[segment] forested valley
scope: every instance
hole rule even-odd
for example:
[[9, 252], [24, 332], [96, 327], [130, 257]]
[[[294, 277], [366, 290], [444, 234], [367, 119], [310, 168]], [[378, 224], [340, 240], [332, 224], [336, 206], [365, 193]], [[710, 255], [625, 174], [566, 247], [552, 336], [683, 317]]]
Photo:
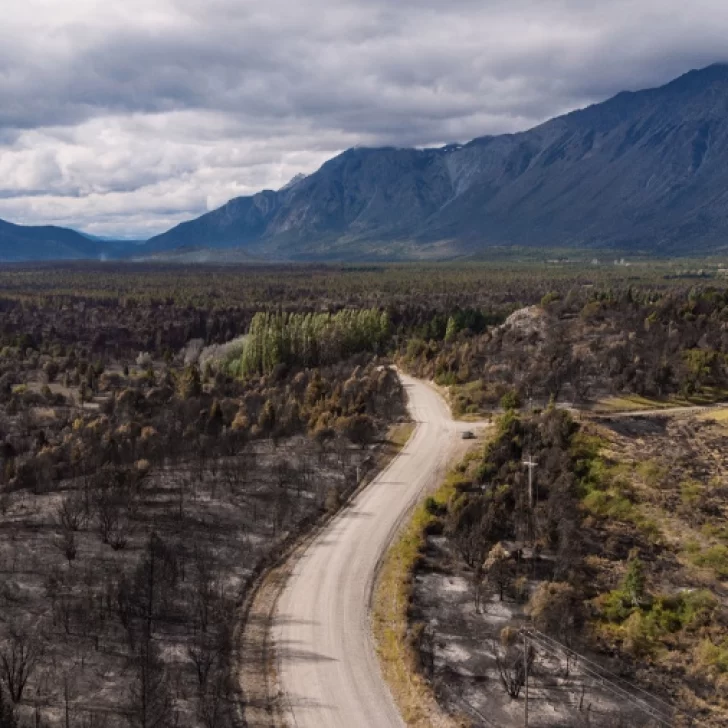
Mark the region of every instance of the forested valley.
[[[626, 511], [611, 474], [597, 473], [602, 451], [560, 407], [584, 409], [705, 403], [724, 400], [728, 386], [728, 291], [718, 264], [680, 262], [616, 266], [564, 263], [198, 268], [147, 265], [70, 264], [62, 268], [17, 266], [0, 271], [0, 726], [236, 726], [242, 699], [234, 677], [242, 659], [235, 631], [256, 576], [323, 514], [334, 512], [383, 460], [407, 419], [406, 398], [394, 366], [442, 386], [458, 416], [489, 417], [509, 412], [498, 426], [498, 438], [468, 476], [468, 488], [436, 514], [468, 572], [481, 569], [497, 545], [528, 537], [553, 553], [550, 578], [573, 602], [595, 604], [601, 625], [593, 649], [623, 649], [626, 622], [640, 641], [637, 619], [656, 621], [653, 604], [680, 612], [680, 627], [648, 634], [653, 648], [664, 637], [721, 645], [722, 593], [675, 605], [658, 586], [648, 561], [657, 550], [646, 515]], [[626, 522], [632, 530], [599, 557], [648, 573], [641, 593], [631, 600], [609, 594], [628, 587], [603, 575], [608, 566], [592, 564], [610, 522]], [[533, 453], [549, 463], [532, 521], [514, 517], [524, 509], [522, 481], [516, 474], [528, 438]], [[693, 692], [709, 704], [706, 691], [722, 681], [725, 663], [718, 660], [698, 678]], [[531, 531], [515, 532], [515, 521]]]

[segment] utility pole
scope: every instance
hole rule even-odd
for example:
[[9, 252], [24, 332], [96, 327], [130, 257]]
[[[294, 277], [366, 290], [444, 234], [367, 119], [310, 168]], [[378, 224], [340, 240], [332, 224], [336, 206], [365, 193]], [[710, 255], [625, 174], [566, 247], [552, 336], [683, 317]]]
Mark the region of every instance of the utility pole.
[[533, 469], [537, 466], [537, 462], [533, 461], [529, 453], [527, 460], [522, 461], [524, 462], [522, 463], [528, 467], [528, 496], [529, 508], [532, 509], [533, 507]]
[[528, 636], [526, 631], [524, 629], [523, 636], [524, 652], [523, 657], [524, 661], [525, 683], [525, 693], [524, 716], [524, 724], [525, 728], [528, 728], [529, 724], [529, 685], [528, 681], [529, 675], [528, 650]]

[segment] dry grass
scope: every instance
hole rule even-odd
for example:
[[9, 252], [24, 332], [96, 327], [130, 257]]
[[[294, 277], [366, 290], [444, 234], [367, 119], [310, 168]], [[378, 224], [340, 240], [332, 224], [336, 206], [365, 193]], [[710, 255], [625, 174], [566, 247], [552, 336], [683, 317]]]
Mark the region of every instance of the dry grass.
[[721, 408], [718, 409], [707, 411], [700, 414], [699, 417], [702, 420], [712, 420], [723, 425], [728, 425], [728, 408]]
[[[668, 410], [681, 407], [695, 407], [712, 405], [725, 400], [728, 395], [726, 390], [707, 386], [703, 391], [688, 397], [673, 395], [666, 399], [649, 398], [636, 395], [626, 395], [606, 397], [597, 401], [593, 408], [593, 412], [614, 413], [627, 411], [654, 410]], [[725, 416], [728, 418], [728, 410]]]
[[409, 440], [416, 426], [415, 422], [406, 422], [394, 425], [390, 428], [387, 439], [388, 443], [398, 451], [401, 451]]
[[595, 412], [608, 412], [606, 413], [629, 411], [650, 410], [669, 409], [673, 407], [680, 406], [689, 405], [690, 403], [684, 400], [673, 400], [667, 401], [647, 398], [636, 395], [618, 396], [608, 397], [598, 401], [593, 408]]

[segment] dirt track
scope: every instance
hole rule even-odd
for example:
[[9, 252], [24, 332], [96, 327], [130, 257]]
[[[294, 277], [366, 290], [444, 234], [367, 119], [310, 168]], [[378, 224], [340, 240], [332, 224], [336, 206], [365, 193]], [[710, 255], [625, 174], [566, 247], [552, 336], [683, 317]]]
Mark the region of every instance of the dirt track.
[[283, 708], [288, 725], [300, 728], [385, 728], [404, 725], [380, 672], [372, 641], [369, 616], [372, 588], [379, 561], [404, 518], [426, 490], [439, 482], [459, 441], [460, 431], [474, 426], [454, 422], [443, 399], [427, 384], [402, 375], [408, 394], [410, 411], [418, 426], [401, 454], [343, 511], [317, 536], [298, 561], [279, 602], [273, 629], [273, 638], [278, 660], [278, 677], [283, 696]]

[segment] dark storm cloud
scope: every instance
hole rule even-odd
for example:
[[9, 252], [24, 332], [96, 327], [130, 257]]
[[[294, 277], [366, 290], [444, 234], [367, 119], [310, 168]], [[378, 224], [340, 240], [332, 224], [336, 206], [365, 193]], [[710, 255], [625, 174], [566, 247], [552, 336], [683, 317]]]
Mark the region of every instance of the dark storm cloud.
[[155, 231], [233, 196], [280, 185], [298, 171], [310, 172], [332, 154], [352, 144], [430, 145], [525, 128], [561, 112], [602, 99], [618, 91], [659, 84], [691, 68], [726, 59], [727, 5], [716, 1], [636, 0], [593, 3], [582, 0], [355, 0], [255, 0], [138, 0], [102, 5], [92, 0], [27, 0], [5, 11], [0, 41], [0, 217], [72, 224], [98, 232]]

